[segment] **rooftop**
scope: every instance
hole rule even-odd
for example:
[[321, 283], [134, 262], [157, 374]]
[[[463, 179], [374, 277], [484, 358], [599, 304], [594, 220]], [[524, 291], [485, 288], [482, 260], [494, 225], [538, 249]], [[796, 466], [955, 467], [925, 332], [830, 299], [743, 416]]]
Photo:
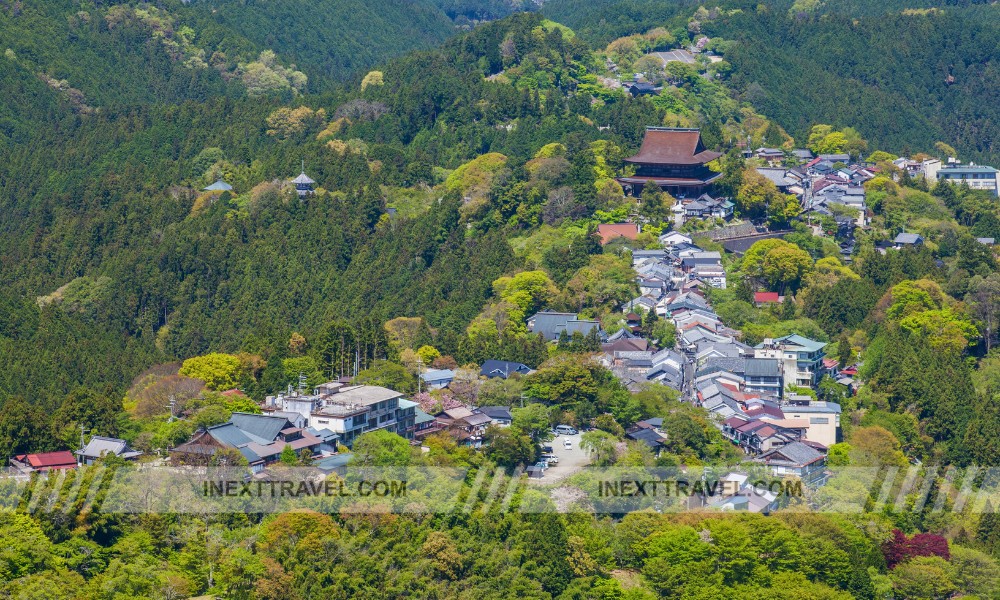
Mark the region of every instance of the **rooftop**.
[[939, 175], [945, 173], [998, 173], [997, 169], [989, 166], [977, 165], [968, 165], [970, 166], [965, 166], [943, 167], [938, 171]]
[[366, 385], [355, 386], [342, 388], [339, 392], [331, 396], [327, 401], [336, 404], [347, 404], [369, 406], [385, 401], [402, 397], [403, 393], [380, 386]]
[[924, 239], [919, 234], [913, 233], [900, 233], [894, 238], [893, 242], [897, 244], [916, 244], [922, 241]]
[[639, 153], [626, 159], [627, 162], [660, 164], [689, 165], [701, 165], [719, 157], [722, 153], [706, 150], [703, 144], [699, 129], [689, 129], [654, 127], [647, 127], [644, 139]]
[[214, 183], [202, 189], [202, 191], [215, 192], [222, 192], [234, 190], [231, 185], [220, 179]]
[[618, 223], [614, 224], [599, 224], [597, 231], [600, 237], [602, 245], [606, 244], [616, 238], [621, 237], [634, 241], [640, 232], [639, 226], [633, 223]]

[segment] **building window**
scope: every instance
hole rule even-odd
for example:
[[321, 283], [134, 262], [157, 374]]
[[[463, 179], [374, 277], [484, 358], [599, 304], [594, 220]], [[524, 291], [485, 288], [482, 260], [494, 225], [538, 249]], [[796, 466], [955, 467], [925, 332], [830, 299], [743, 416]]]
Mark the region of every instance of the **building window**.
[[824, 425], [829, 424], [829, 417], [811, 417], [809, 420], [810, 424], [820, 424]]

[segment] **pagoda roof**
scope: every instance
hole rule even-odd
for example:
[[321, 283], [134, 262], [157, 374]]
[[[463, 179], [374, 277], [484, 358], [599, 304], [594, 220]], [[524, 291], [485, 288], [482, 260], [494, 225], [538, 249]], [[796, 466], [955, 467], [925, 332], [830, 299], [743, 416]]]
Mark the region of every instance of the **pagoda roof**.
[[316, 182], [310, 178], [303, 172], [299, 176], [292, 180], [291, 183], [296, 184], [303, 184], [310, 185]]
[[223, 192], [227, 191], [231, 191], [234, 189], [231, 185], [220, 179], [214, 183], [202, 189], [202, 191], [207, 191], [211, 192], [216, 191]]
[[652, 164], [689, 165], [699, 165], [704, 164], [721, 156], [719, 152], [706, 150], [701, 139], [700, 130], [696, 129], [685, 129], [654, 127], [648, 127], [639, 153], [626, 159], [626, 162]]

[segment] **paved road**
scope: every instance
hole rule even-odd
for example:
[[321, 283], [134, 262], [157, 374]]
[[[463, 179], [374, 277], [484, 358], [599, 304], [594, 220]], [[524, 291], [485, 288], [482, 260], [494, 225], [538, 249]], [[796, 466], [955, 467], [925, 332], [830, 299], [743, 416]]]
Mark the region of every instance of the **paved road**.
[[[532, 478], [528, 479], [529, 483], [542, 484], [550, 484], [568, 476], [590, 463], [589, 455], [580, 446], [581, 434], [574, 435], [558, 435], [549, 443], [553, 448], [553, 453], [558, 457], [559, 462], [550, 466], [545, 472], [543, 477], [538, 479]], [[568, 438], [572, 444], [571, 448], [565, 448], [564, 442]]]
[[693, 403], [695, 401], [694, 384], [695, 371], [693, 361], [689, 357], [685, 356], [685, 361], [683, 367], [683, 388], [680, 400]]

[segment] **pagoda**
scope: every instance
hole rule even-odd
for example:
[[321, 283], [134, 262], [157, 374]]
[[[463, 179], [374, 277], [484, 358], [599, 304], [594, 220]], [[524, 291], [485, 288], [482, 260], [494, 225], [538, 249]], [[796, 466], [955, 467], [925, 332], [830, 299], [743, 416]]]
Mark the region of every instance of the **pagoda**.
[[702, 141], [699, 129], [647, 127], [643, 142], [638, 154], [625, 159], [626, 163], [636, 165], [635, 175], [616, 179], [627, 193], [638, 196], [647, 182], [652, 181], [665, 191], [678, 198], [696, 197], [706, 192], [714, 181], [721, 177], [721, 173], [713, 172], [706, 166], [708, 162], [720, 157], [721, 153], [707, 150]]
[[316, 182], [308, 176], [306, 175], [303, 162], [301, 172], [299, 176], [291, 180], [291, 182], [295, 187], [296, 192], [300, 199], [313, 195], [315, 193], [314, 188]]

